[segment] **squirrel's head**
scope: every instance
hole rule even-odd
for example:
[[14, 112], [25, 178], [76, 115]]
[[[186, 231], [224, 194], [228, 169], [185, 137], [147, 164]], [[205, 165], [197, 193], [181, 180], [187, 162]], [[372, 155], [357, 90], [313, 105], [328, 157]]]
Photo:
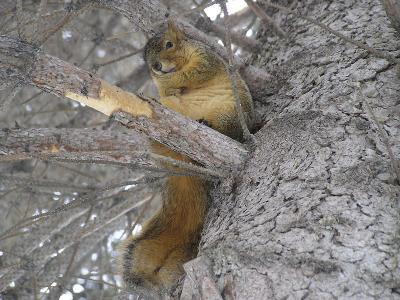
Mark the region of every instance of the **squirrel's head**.
[[186, 63], [185, 46], [184, 48], [185, 37], [184, 33], [171, 21], [169, 20], [167, 30], [163, 33], [157, 35], [150, 39], [146, 45], [144, 52], [144, 57], [153, 76], [162, 77], [180, 70]]

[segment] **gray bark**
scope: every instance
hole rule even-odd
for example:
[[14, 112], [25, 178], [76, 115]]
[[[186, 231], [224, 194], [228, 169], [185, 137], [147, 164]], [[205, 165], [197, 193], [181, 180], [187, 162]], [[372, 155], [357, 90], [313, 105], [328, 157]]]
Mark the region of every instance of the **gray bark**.
[[[396, 171], [400, 150], [400, 82], [396, 66], [382, 59], [378, 59], [315, 26], [292, 16], [280, 23], [284, 30], [291, 33], [295, 43], [289, 45], [280, 39], [272, 43], [254, 60], [258, 64], [282, 74], [283, 81], [279, 92], [263, 101], [270, 104], [264, 108], [264, 119], [268, 122], [257, 134], [258, 146], [241, 176], [237, 187], [229, 194], [223, 186], [213, 193], [213, 204], [203, 235], [200, 252], [211, 263], [208, 267], [212, 272], [215, 285], [225, 299], [400, 299], [399, 207], [400, 189]], [[298, 4], [298, 12], [323, 22], [334, 29], [368, 45], [396, 56], [400, 54], [400, 42], [389, 22], [381, 3], [375, 0], [357, 1], [303, 1]], [[189, 273], [185, 280], [182, 299], [206, 299], [202, 294], [206, 280], [189, 274], [203, 271], [206, 267], [203, 259], [190, 262]], [[389, 144], [385, 144], [374, 119], [380, 122]], [[390, 159], [387, 145], [391, 148], [397, 162]]]
[[[225, 138], [198, 124], [184, 121], [178, 116], [168, 119], [175, 147], [190, 152], [209, 167], [214, 167], [213, 154], [195, 148], [199, 145], [207, 150], [207, 137], [213, 135], [215, 148], [222, 154], [216, 161], [223, 165], [244, 166], [240, 173], [222, 181], [212, 192], [212, 204], [204, 229], [198, 258], [186, 264], [181, 293], [175, 297], [186, 299], [400, 299], [399, 209], [400, 95], [398, 65], [358, 48], [296, 16], [263, 6], [263, 1], [256, 2], [289, 36], [288, 40], [271, 35], [267, 26], [258, 32], [257, 44], [264, 43], [265, 48], [253, 55], [252, 67], [241, 69], [252, 79], [249, 83], [264, 125], [256, 135], [257, 142], [249, 160], [241, 164], [246, 152], [238, 143], [226, 140], [237, 155], [231, 158], [217, 143]], [[80, 272], [81, 265], [98, 267], [114, 265], [107, 256], [101, 263], [93, 263], [86, 257], [92, 253], [105, 253], [100, 243], [124, 224], [127, 231], [147, 212], [135, 209], [148, 194], [148, 189], [133, 190], [134, 198], [128, 198], [130, 183], [123, 180], [138, 178], [137, 174], [116, 166], [133, 166], [124, 151], [135, 151], [137, 144], [124, 134], [114, 135], [100, 129], [91, 137], [88, 130], [75, 127], [92, 127], [94, 117], [80, 107], [80, 112], [63, 123], [57, 118], [43, 118], [37, 123], [24, 119], [28, 127], [53, 127], [66, 124], [67, 129], [20, 129], [0, 131], [0, 160], [14, 155], [24, 159], [55, 149], [64, 149], [59, 155], [47, 156], [48, 160], [92, 161], [92, 165], [70, 173], [51, 164], [35, 168], [40, 162], [0, 165], [2, 171], [14, 173], [0, 176], [1, 234], [11, 226], [45, 208], [58, 213], [25, 227], [12, 238], [0, 240], [0, 288], [4, 289], [6, 299], [28, 299], [38, 295], [57, 300], [61, 292], [71, 288]], [[298, 14], [318, 20], [335, 30], [392, 57], [400, 57], [399, 38], [381, 2], [399, 2], [371, 0], [305, 0], [292, 7]], [[85, 57], [95, 57], [82, 38], [65, 43], [55, 39], [47, 45], [59, 58], [44, 56], [65, 69], [52, 73], [45, 69], [35, 73], [35, 68], [45, 61], [34, 60], [41, 54], [36, 48], [18, 42], [16, 57], [0, 60], [2, 66], [13, 64], [13, 68], [0, 68], [1, 86], [10, 80], [12, 88], [38, 74], [42, 77], [35, 83], [60, 96], [67, 81], [77, 92], [96, 93], [96, 79], [82, 67], [74, 67], [71, 62], [85, 63]], [[91, 2], [119, 13], [145, 32], [151, 32], [153, 25], [165, 17], [166, 7], [157, 1], [97, 0]], [[186, 31], [201, 40], [210, 41], [208, 37], [182, 19]], [[48, 286], [61, 274], [65, 275], [58, 281], [60, 288], [51, 288], [49, 295], [39, 294], [37, 288]], [[153, 137], [161, 133], [166, 144], [171, 138], [161, 121], [152, 131]], [[86, 283], [87, 295], [101, 299], [100, 292], [108, 291]], [[202, 137], [191, 136], [191, 145], [182, 143], [181, 134], [193, 130]], [[62, 201], [73, 198], [71, 208], [53, 201], [53, 196], [62, 194]], [[10, 129], [19, 115], [14, 110], [4, 124]], [[110, 181], [123, 183], [119, 188], [101, 191]], [[34, 105], [46, 107], [57, 102], [43, 98]], [[117, 288], [112, 295], [128, 298], [128, 292]], [[22, 23], [30, 20], [31, 14], [18, 11]], [[103, 78], [117, 80], [118, 76], [106, 70]], [[99, 216], [97, 220], [87, 219], [90, 209]], [[5, 14], [5, 23], [16, 18], [11, 14]], [[133, 121], [119, 114], [120, 120], [127, 124]], [[158, 112], [165, 117], [170, 113], [158, 107]], [[107, 269], [103, 272], [110, 277], [116, 270]], [[84, 36], [88, 40], [96, 38], [87, 31]], [[136, 68], [132, 81], [142, 74]], [[97, 14], [93, 19], [104, 20], [104, 14]], [[132, 209], [126, 222], [121, 216]], [[119, 33], [129, 30], [119, 23]], [[99, 21], [87, 26], [97, 30]], [[9, 7], [12, 12], [16, 3], [9, 0]], [[1, 55], [9, 54], [2, 43]], [[118, 151], [118, 158], [105, 151]], [[10, 103], [12, 93], [3, 93]], [[215, 47], [222, 55], [226, 55], [221, 47]], [[12, 34], [7, 40], [19, 41]], [[136, 119], [136, 126], [147, 126]], [[152, 166], [147, 159], [141, 166]], [[81, 244], [74, 255], [76, 242]], [[111, 21], [104, 24], [113, 29]], [[69, 261], [73, 262], [67, 275]], [[282, 0], [273, 3], [289, 4]], [[20, 216], [13, 211], [23, 210]]]
[[115, 151], [120, 150], [137, 151], [146, 149], [146, 140], [142, 137], [131, 132], [129, 134], [107, 130], [70, 129], [56, 129], [43, 128], [39, 129], [4, 129], [0, 130], [0, 138], [1, 142], [0, 149], [0, 159], [6, 160], [8, 156], [19, 156], [26, 157], [48, 151], [49, 152], [56, 152], [56, 150], [61, 152], [102, 151]]

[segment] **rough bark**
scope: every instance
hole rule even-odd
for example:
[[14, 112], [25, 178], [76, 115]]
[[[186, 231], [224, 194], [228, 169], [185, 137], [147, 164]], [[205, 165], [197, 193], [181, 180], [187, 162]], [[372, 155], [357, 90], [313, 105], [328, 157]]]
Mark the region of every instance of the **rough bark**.
[[[185, 265], [186, 274], [181, 299], [400, 299], [399, 186], [400, 121], [398, 66], [391, 61], [380, 59], [303, 20], [280, 11], [266, 8], [261, 0], [257, 4], [289, 35], [288, 41], [259, 34], [259, 41], [265, 42], [265, 49], [253, 57], [253, 64], [268, 69], [276, 78], [258, 76], [257, 84], [251, 81], [252, 93], [271, 96], [257, 99], [257, 110], [262, 113], [265, 125], [257, 134], [256, 149], [240, 175], [225, 181], [212, 192], [213, 202], [204, 231], [199, 257]], [[9, 263], [17, 262], [18, 266], [0, 266], [1, 288], [7, 288], [10, 281], [17, 280], [16, 291], [34, 285], [26, 279], [36, 278], [39, 286], [47, 285], [67, 267], [65, 263], [73, 254], [74, 242], [85, 236], [80, 243], [87, 243], [77, 255], [75, 266], [92, 246], [119, 226], [117, 217], [136, 205], [131, 198], [122, 203], [117, 196], [112, 206], [98, 204], [102, 219], [83, 230], [80, 225], [86, 220], [87, 207], [72, 209], [29, 227], [29, 234], [18, 240], [14, 248], [1, 247], [9, 251], [4, 256]], [[400, 57], [400, 42], [379, 0], [344, 1], [307, 0], [297, 2], [295, 12], [317, 20], [346, 35], [393, 57]], [[61, 96], [67, 93], [62, 83], [67, 81], [71, 93], [67, 94], [83, 101], [90, 96], [99, 97], [103, 82], [84, 71], [55, 58], [44, 56], [34, 48], [14, 39], [16, 57], [3, 58], [7, 53], [4, 47], [0, 49], [0, 79], [17, 83], [30, 82], [38, 64], [51, 63], [53, 69], [37, 69], [36, 85]], [[153, 124], [153, 137], [173, 141], [169, 146], [183, 148], [200, 161], [212, 165], [207, 148], [213, 132], [202, 129], [195, 123], [177, 121], [161, 108], [151, 107], [170, 122]], [[75, 142], [89, 151], [101, 144], [102, 139], [111, 140], [112, 136], [92, 137], [93, 145], [86, 144], [83, 137], [70, 140], [60, 130], [61, 138], [48, 132], [49, 142], [40, 136], [41, 130], [16, 129], [7, 132], [0, 132], [0, 143], [8, 143], [6, 150], [25, 155], [41, 152], [47, 143], [65, 148], [67, 144]], [[91, 1], [120, 13], [147, 32], [163, 17], [167, 9], [157, 1], [99, 0]], [[17, 174], [6, 178], [1, 175], [2, 184], [11, 181], [18, 185], [42, 185], [58, 191], [69, 188], [80, 193], [86, 190], [76, 183], [64, 185], [42, 178], [28, 182], [25, 177], [16, 183]], [[61, 157], [113, 160], [104, 153], [85, 157], [83, 153], [63, 152]], [[118, 113], [117, 119], [127, 125], [147, 127], [148, 123]], [[187, 31], [200, 39], [210, 40], [183, 21]], [[124, 149], [133, 150], [133, 141], [120, 137]], [[129, 157], [121, 156], [113, 162], [129, 166]], [[200, 141], [190, 136], [190, 132], [203, 135]], [[53, 258], [59, 247], [66, 247], [65, 251]], [[180, 139], [182, 134], [191, 141], [190, 146]], [[17, 148], [12, 139], [27, 146]], [[32, 289], [26, 289], [27, 300], [32, 294]], [[219, 146], [223, 156], [230, 151]], [[205, 153], [196, 153], [199, 144]], [[41, 245], [49, 239], [55, 242]], [[105, 85], [107, 89], [115, 91], [113, 87]], [[57, 291], [50, 296], [57, 299]], [[42, 198], [33, 196], [37, 202]]]
[[12, 156], [19, 156], [23, 158], [27, 158], [36, 154], [46, 153], [73, 152], [116, 151], [120, 150], [129, 151], [142, 151], [146, 149], [146, 141], [141, 136], [130, 133], [123, 133], [115, 131], [105, 130], [77, 129], [55, 129], [51, 128], [29, 129], [8, 129], [4, 128], [0, 130], [0, 160], [4, 160], [11, 159]]
[[[133, 169], [168, 172], [162, 164], [167, 158], [153, 154], [149, 150], [149, 146], [146, 140], [141, 136], [130, 133], [125, 133], [107, 130], [71, 129], [9, 129], [5, 128], [0, 131], [0, 161], [5, 162], [25, 160], [29, 159], [36, 158], [46, 161], [52, 161], [78, 163], [110, 165], [126, 167]], [[187, 164], [181, 164], [182, 172], [186, 171], [219, 177], [223, 177], [223, 173], [216, 173], [206, 169]], [[4, 176], [0, 176], [0, 179], [4, 180]], [[178, 163], [173, 160], [172, 163]]]
[[[254, 62], [281, 73], [281, 91], [264, 100], [269, 105], [262, 107], [266, 124], [256, 135], [258, 142], [257, 148], [242, 174], [240, 183], [229, 193], [223, 185], [213, 193], [213, 204], [203, 235], [199, 254], [206, 259], [196, 260], [188, 264], [182, 299], [207, 299], [202, 295], [204, 285], [212, 278], [221, 295], [226, 299], [400, 299], [399, 205], [400, 189], [388, 150], [389, 146], [398, 161], [400, 152], [399, 79], [396, 66], [383, 59], [376, 58], [317, 27], [295, 17], [284, 18], [278, 11], [275, 18], [286, 32], [291, 32], [295, 43], [288, 44], [281, 40], [270, 43]], [[400, 53], [400, 43], [379, 0], [348, 1], [309, 1], [298, 2], [297, 12], [321, 21], [335, 30], [397, 57]], [[203, 274], [208, 267], [213, 271], [206, 279], [189, 274]], [[389, 143], [380, 134], [375, 120], [381, 123]], [[204, 261], [211, 261], [210, 266], [205, 265]], [[372, 116], [366, 105], [371, 107]]]

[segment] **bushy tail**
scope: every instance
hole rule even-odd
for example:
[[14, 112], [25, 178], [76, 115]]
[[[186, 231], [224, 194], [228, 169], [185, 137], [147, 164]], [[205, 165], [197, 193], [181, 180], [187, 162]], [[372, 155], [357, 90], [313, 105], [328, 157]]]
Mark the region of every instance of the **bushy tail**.
[[137, 236], [130, 236], [120, 245], [120, 261], [124, 282], [131, 287], [140, 286], [156, 289], [168, 289], [173, 286], [183, 273], [183, 264], [196, 256], [198, 244], [208, 204], [206, 184], [204, 180], [189, 176], [171, 176], [167, 181], [163, 197], [163, 204], [159, 212], [144, 225], [141, 233]]

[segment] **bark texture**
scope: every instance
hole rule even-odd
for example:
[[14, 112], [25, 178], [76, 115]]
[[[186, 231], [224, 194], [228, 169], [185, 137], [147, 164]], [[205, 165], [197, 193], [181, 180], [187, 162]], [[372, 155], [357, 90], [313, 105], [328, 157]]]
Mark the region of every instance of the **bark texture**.
[[[181, 292], [176, 298], [189, 299], [400, 299], [400, 211], [399, 207], [400, 99], [399, 68], [394, 59], [379, 58], [296, 16], [268, 7], [266, 0], [258, 0], [253, 8], [259, 17], [251, 31], [257, 33], [257, 39], [240, 37], [240, 28], [233, 29], [232, 39], [246, 48], [262, 44], [264, 49], [254, 49], [252, 67], [238, 61], [241, 73], [247, 79], [264, 125], [256, 135], [255, 149], [240, 174], [227, 179], [217, 172], [242, 166], [249, 149], [199, 124], [140, 98], [157, 118], [133, 118], [123, 113], [116, 114], [117, 120], [129, 127], [139, 128], [148, 135], [202, 162], [208, 169], [196, 166], [181, 171], [224, 178], [212, 193], [212, 206], [206, 223], [198, 257], [185, 265], [186, 274]], [[160, 202], [150, 203], [157, 185], [164, 174], [149, 175], [144, 169], [156, 169], [161, 158], [142, 151], [142, 143], [128, 134], [103, 129], [111, 124], [92, 111], [59, 99], [54, 102], [54, 95], [99, 105], [111, 94], [125, 93], [99, 78], [123, 87], [143, 87], [143, 63], [130, 64], [138, 58], [124, 60], [119, 67], [107, 69], [108, 62], [117, 62], [139, 52], [148, 38], [139, 32], [126, 34], [132, 25], [150, 35], [170, 13], [192, 37], [206, 42], [225, 58], [227, 54], [214, 38], [198, 30], [204, 28], [225, 37], [219, 22], [209, 23], [197, 13], [185, 15], [192, 1], [72, 0], [54, 11], [45, 5], [55, 1], [8, 1], [0, 1], [0, 20], [0, 87], [0, 105], [11, 106], [10, 111], [0, 115], [1, 126], [8, 128], [0, 131], [0, 299], [57, 299], [79, 282], [85, 286], [85, 294], [75, 293], [74, 297], [92, 299], [134, 299], [137, 293], [125, 290], [115, 281], [110, 237], [118, 228], [130, 233]], [[310, 17], [351, 38], [392, 57], [400, 58], [400, 39], [396, 31], [399, 0], [314, 0], [296, 1], [276, 0], [272, 2], [290, 7], [299, 15]], [[40, 87], [40, 91], [14, 89], [25, 83]], [[287, 39], [277, 37], [271, 28], [281, 29], [288, 35]], [[49, 40], [39, 49], [32, 44], [40, 44], [39, 35]], [[139, 164], [141, 173], [131, 172]], [[113, 290], [105, 287], [114, 282]], [[49, 293], [40, 291], [47, 286]], [[110, 9], [93, 11], [98, 7]], [[58, 163], [69, 162], [72, 166]]]
[[0, 160], [6, 160], [10, 157], [15, 156], [19, 156], [22, 158], [27, 158], [34, 155], [43, 153], [74, 152], [117, 151], [115, 150], [142, 151], [146, 149], [146, 140], [142, 137], [138, 135], [104, 130], [72, 129], [51, 129], [43, 128], [41, 129], [4, 129], [0, 130]]
[[[206, 257], [189, 263], [186, 268], [189, 272], [184, 284], [182, 299], [206, 299], [204, 292], [211, 276], [224, 299], [400, 299], [399, 205], [400, 189], [393, 162], [388, 153], [388, 145], [398, 161], [400, 150], [400, 83], [397, 67], [384, 60], [376, 58], [313, 25], [294, 17], [286, 17], [277, 12], [274, 17], [286, 32], [290, 32], [295, 42], [290, 44], [282, 40], [273, 40], [255, 59], [256, 64], [281, 74], [282, 81], [280, 91], [265, 100], [264, 113], [265, 126], [255, 135], [259, 144], [233, 191], [228, 191], [223, 185], [213, 193], [213, 204], [201, 243], [200, 256]], [[298, 12], [313, 18], [348, 36], [395, 56], [400, 54], [400, 42], [379, 0], [347, 1], [308, 1], [298, 2]], [[203, 277], [190, 276], [191, 272], [208, 274], [212, 273]], [[380, 134], [376, 120], [382, 125], [384, 137]]]

